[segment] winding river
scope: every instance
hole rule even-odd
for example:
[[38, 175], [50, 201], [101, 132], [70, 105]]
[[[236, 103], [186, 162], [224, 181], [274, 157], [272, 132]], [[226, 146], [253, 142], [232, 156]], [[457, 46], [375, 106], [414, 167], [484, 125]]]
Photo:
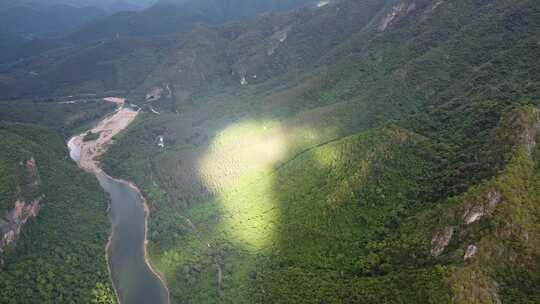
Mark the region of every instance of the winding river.
[[[113, 283], [120, 304], [165, 304], [169, 302], [167, 289], [162, 279], [152, 268], [146, 256], [146, 218], [147, 214], [146, 203], [139, 190], [132, 183], [112, 178], [96, 166], [94, 167], [84, 165], [86, 144], [82, 139], [85, 135], [79, 135], [72, 138], [68, 144], [71, 158], [78, 163], [81, 168], [95, 175], [101, 186], [110, 196], [111, 201], [109, 215], [112, 225], [112, 233], [106, 249], [107, 258]], [[103, 120], [109, 119], [108, 123], [116, 118], [114, 113]], [[95, 150], [104, 150], [104, 146], [91, 148]], [[95, 154], [89, 158], [94, 162]], [[121, 112], [120, 107], [115, 113]], [[103, 141], [106, 145], [110, 141]]]

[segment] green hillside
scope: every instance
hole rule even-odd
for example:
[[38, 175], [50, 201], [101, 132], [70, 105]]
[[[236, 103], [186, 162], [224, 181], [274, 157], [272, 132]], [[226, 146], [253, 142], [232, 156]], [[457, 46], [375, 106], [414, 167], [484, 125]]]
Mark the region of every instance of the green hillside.
[[315, 0], [205, 0], [189, 1], [161, 1], [147, 9], [140, 12], [123, 12], [94, 20], [86, 24], [77, 31], [69, 35], [68, 39], [75, 41], [83, 41], [121, 37], [145, 36], [175, 34], [189, 31], [195, 26], [200, 23], [216, 25], [251, 18], [259, 14], [274, 12], [280, 12], [315, 4]]
[[[443, 228], [436, 222], [461, 196], [512, 167], [513, 147], [509, 137], [494, 145], [492, 139], [502, 118], [522, 104], [538, 104], [537, 65], [540, 5], [533, 1], [387, 1], [345, 1], [338, 5], [288, 16], [263, 17], [255, 24], [233, 25], [219, 29], [196, 28], [132, 94], [133, 99], [161, 113], [147, 113], [121, 136], [103, 160], [108, 171], [138, 183], [151, 203], [150, 246], [153, 261], [166, 275], [175, 302], [278, 303], [355, 303], [446, 303], [459, 298], [463, 289], [454, 283], [470, 284], [464, 287], [489, 293], [494, 284], [506, 284], [487, 302], [530, 303], [537, 295], [525, 292], [516, 281], [527, 276], [536, 281], [533, 272], [508, 272], [517, 262], [486, 261], [479, 253], [475, 258], [487, 284], [464, 280], [463, 257], [470, 239], [453, 240], [451, 252], [441, 257], [431, 255], [433, 232]], [[531, 240], [526, 250], [531, 269], [536, 269], [537, 246]], [[143, 101], [147, 92], [160, 92], [157, 101]], [[535, 172], [536, 166], [529, 161], [522, 165]], [[157, 145], [159, 135], [164, 137], [165, 149]], [[482, 232], [474, 228], [470, 236], [479, 238]], [[465, 298], [463, 304], [482, 300]], [[488, 270], [491, 263], [501, 266]], [[519, 176], [519, 184], [528, 180]], [[510, 249], [510, 242], [500, 246]]]
[[[495, 176], [476, 185], [460, 196], [452, 197], [441, 212], [437, 212], [434, 222], [439, 232], [433, 233], [432, 246], [448, 244], [448, 248], [440, 252], [443, 258], [458, 261], [447, 268], [447, 283], [451, 287], [456, 303], [473, 303], [478, 300], [487, 303], [534, 303], [540, 301], [540, 295], [535, 287], [540, 283], [538, 272], [540, 266], [539, 253], [536, 239], [539, 231], [538, 206], [539, 173], [538, 168], [538, 151], [537, 143], [540, 118], [538, 108], [522, 107], [504, 115], [490, 142], [494, 151], [504, 159], [507, 165], [500, 169]], [[453, 231], [445, 242], [438, 238], [440, 231]]]
[[[50, 130], [30, 125], [14, 124], [2, 122], [0, 126], [0, 139], [2, 146], [0, 153], [0, 213], [4, 216], [0, 220], [0, 225], [3, 229], [8, 220], [8, 213], [16, 207], [16, 201], [22, 201], [28, 206], [37, 199], [39, 201], [38, 216], [32, 217], [21, 227], [21, 234], [15, 242], [6, 246], [1, 254], [0, 275], [0, 302], [5, 303], [116, 303], [105, 261], [104, 247], [108, 238], [110, 225], [106, 215], [107, 201], [93, 177], [83, 173], [74, 163], [68, 160], [64, 140]], [[35, 172], [29, 169], [30, 159], [35, 161]]]
[[31, 124], [46, 127], [66, 140], [71, 136], [81, 133], [98, 120], [115, 109], [115, 105], [93, 97], [81, 97], [79, 98], [63, 100], [21, 100], [0, 102], [0, 121], [14, 123]]
[[[119, 134], [101, 161], [106, 173], [134, 182], [148, 201], [150, 212], [148, 227], [149, 255], [153, 265], [165, 276], [173, 303], [537, 303], [540, 267], [538, 184], [538, 147], [540, 80], [538, 61], [540, 53], [540, 2], [532, 0], [344, 0], [316, 7], [283, 12], [289, 3], [275, 12], [254, 17], [250, 7], [238, 11], [239, 16], [201, 9], [194, 15], [211, 19], [197, 25], [174, 10], [161, 5], [139, 13], [118, 15], [118, 21], [97, 20], [85, 30], [97, 29], [93, 38], [60, 42], [66, 47], [53, 47], [2, 66], [0, 73], [0, 97], [17, 99], [0, 105], [0, 120], [41, 123], [66, 136], [109, 110], [105, 104], [82, 103], [70, 108], [47, 102], [36, 104], [19, 100], [87, 93], [124, 96], [143, 110], [127, 131]], [[254, 18], [223, 24], [221, 18], [239, 20], [243, 11]], [[47, 108], [46, 115], [33, 114], [29, 122], [23, 114]], [[253, 5], [269, 5], [274, 2], [255, 1]], [[169, 32], [171, 24], [183, 30]], [[100, 28], [110, 31], [102, 38]], [[134, 27], [122, 28], [131, 21]]]
[[[156, 254], [155, 264], [167, 274], [171, 286], [178, 286], [172, 294], [178, 302], [217, 302], [218, 297], [228, 303], [250, 303], [254, 301], [268, 303], [317, 303], [321, 301], [332, 303], [356, 302], [379, 303], [387, 298], [395, 302], [420, 303], [443, 303], [449, 301], [441, 271], [425, 264], [428, 257], [419, 249], [427, 246], [419, 235], [401, 236], [418, 212], [429, 206], [433, 198], [438, 176], [433, 172], [439, 164], [427, 161], [422, 157], [433, 150], [426, 141], [397, 128], [386, 128], [342, 139], [302, 154], [286, 164], [243, 177], [233, 186], [221, 192], [216, 198], [191, 208], [185, 215], [196, 228], [191, 228], [185, 220], [181, 221], [179, 236], [156, 243], [165, 251]], [[216, 287], [216, 264], [220, 265], [223, 281]], [[408, 255], [418, 254], [413, 260]]]
[[20, 3], [20, 4], [7, 7], [0, 7], [0, 24], [3, 31], [12, 33], [24, 37], [58, 37], [73, 31], [85, 23], [95, 18], [106, 15], [106, 11], [93, 7], [81, 7], [81, 8], [63, 4], [35, 4], [37, 3], [28, 4]]

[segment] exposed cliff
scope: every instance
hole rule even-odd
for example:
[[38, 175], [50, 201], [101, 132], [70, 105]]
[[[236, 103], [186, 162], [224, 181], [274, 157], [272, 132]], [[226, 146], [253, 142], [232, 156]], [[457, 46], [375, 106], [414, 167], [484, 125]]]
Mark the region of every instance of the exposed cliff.
[[20, 234], [22, 228], [29, 218], [35, 217], [38, 215], [40, 208], [40, 204], [44, 196], [41, 196], [27, 203], [27, 202], [19, 200], [15, 202], [15, 206], [8, 214], [0, 225], [0, 232], [1, 236], [0, 243], [0, 253], [2, 253], [5, 247], [16, 241]]
[[[6, 247], [18, 239], [19, 236], [23, 227], [29, 219], [37, 216], [41, 206], [40, 204], [46, 195], [41, 194], [30, 200], [25, 200], [20, 198], [15, 201], [14, 206], [11, 210], [9, 210], [4, 218], [0, 220], [0, 255]], [[26, 170], [25, 174], [26, 178], [26, 184], [19, 185], [19, 189], [24, 189], [24, 192], [31, 194], [39, 193], [41, 182], [37, 165], [34, 156], [19, 165]], [[17, 196], [21, 197], [23, 193], [19, 193]]]
[[540, 173], [538, 169], [537, 139], [540, 128], [540, 118], [538, 109], [530, 107], [521, 107], [505, 115], [494, 134], [491, 148], [506, 152], [503, 160], [505, 164], [496, 176], [472, 188], [461, 196], [451, 199], [449, 208], [441, 218], [440, 229], [433, 235], [431, 252], [433, 256], [445, 256], [455, 261], [455, 265], [448, 268], [447, 281], [453, 291], [453, 303], [492, 303], [511, 302], [513, 295], [521, 293], [530, 295], [531, 299], [536, 296], [526, 287], [538, 280], [534, 274], [540, 270], [540, 241], [538, 237], [540, 230]]
[[111, 285], [104, 252], [110, 230], [110, 223], [106, 215], [107, 201], [96, 180], [76, 167], [67, 157], [64, 139], [49, 129], [35, 125], [15, 124], [0, 121], [0, 241], [0, 303], [116, 303]]

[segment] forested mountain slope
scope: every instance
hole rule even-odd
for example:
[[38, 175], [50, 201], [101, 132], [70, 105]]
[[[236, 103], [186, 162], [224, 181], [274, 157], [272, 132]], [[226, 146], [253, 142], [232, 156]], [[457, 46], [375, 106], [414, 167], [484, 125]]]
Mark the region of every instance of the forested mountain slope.
[[[496, 216], [480, 216], [480, 221], [464, 225], [458, 210], [452, 222], [444, 220], [465, 201], [474, 206], [470, 198], [486, 183], [513, 180], [498, 191], [507, 193], [509, 203], [496, 204], [494, 211], [519, 217], [521, 205], [536, 206], [534, 176], [537, 168], [533, 154], [523, 155], [523, 146], [504, 134], [534, 139], [535, 131], [526, 135], [518, 131], [537, 129], [534, 108], [520, 105], [538, 105], [538, 74], [536, 62], [540, 32], [540, 6], [534, 1], [344, 1], [337, 5], [286, 15], [261, 17], [256, 23], [235, 24], [216, 29], [200, 27], [184, 37], [145, 80], [143, 86], [131, 91], [132, 98], [149, 110], [111, 149], [103, 162], [112, 173], [137, 181], [151, 202], [150, 245], [152, 259], [166, 275], [174, 301], [212, 302], [313, 303], [321, 302], [460, 303], [529, 303], [538, 300], [537, 293], [517, 283], [524, 278], [537, 285], [538, 249], [532, 237], [521, 237]], [[448, 226], [454, 227], [447, 251], [434, 250], [440, 239], [449, 238]], [[527, 232], [536, 230], [534, 217], [519, 219]], [[516, 201], [516, 188], [530, 194]], [[488, 191], [477, 194], [479, 198], [496, 195]], [[515, 166], [528, 173], [514, 175]], [[519, 123], [507, 125], [513, 116]], [[164, 149], [156, 144], [164, 137]], [[502, 251], [498, 258], [486, 258]]]
[[81, 130], [114, 109], [111, 104], [89, 98], [88, 99], [48, 102], [17, 101], [0, 103], [0, 140], [2, 147], [0, 154], [0, 278], [0, 303], [116, 303], [107, 268], [104, 249], [109, 235], [110, 225], [106, 213], [108, 201], [95, 180], [80, 171], [76, 164], [69, 160], [65, 143], [65, 139]]
[[539, 225], [539, 181], [537, 140], [540, 127], [539, 108], [521, 107], [505, 114], [492, 134], [490, 141], [492, 147], [489, 151], [503, 158], [506, 165], [499, 170], [495, 176], [476, 185], [460, 196], [452, 197], [443, 209], [431, 213], [434, 227], [438, 227], [431, 240], [431, 255], [441, 256], [443, 260], [459, 261], [446, 268], [446, 282], [451, 287], [454, 303], [534, 303], [540, 301], [540, 296], [535, 288], [540, 282], [538, 273], [539, 261], [538, 239]]
[[150, 32], [139, 35], [122, 35], [56, 48], [1, 66], [0, 89], [3, 98], [58, 96], [87, 93], [114, 93], [126, 96], [143, 110], [127, 131], [118, 135], [101, 161], [106, 172], [138, 184], [149, 204], [149, 255], [156, 268], [165, 275], [172, 303], [531, 303], [539, 302], [538, 151], [540, 76], [537, 60], [540, 54], [540, 2], [532, 0], [343, 0], [328, 5], [259, 16], [253, 19], [221, 25], [200, 24], [183, 33], [155, 32], [152, 23], [136, 23]]
[[76, 29], [83, 24], [95, 18], [106, 15], [106, 11], [93, 7], [76, 7], [63, 4], [49, 5], [51, 4], [37, 4], [20, 4], [4, 8], [0, 7], [0, 27], [2, 32], [7, 32], [27, 38], [44, 37], [58, 37]]
[[159, 4], [140, 12], [124, 12], [101, 18], [97, 18], [63, 39], [47, 40], [34, 40], [26, 43], [13, 41], [5, 53], [0, 55], [0, 99], [11, 99], [41, 96], [45, 95], [61, 96], [86, 93], [127, 92], [136, 89], [159, 63], [165, 61], [172, 44], [184, 43], [186, 33], [192, 30], [197, 24], [202, 24], [206, 27], [248, 18], [260, 13], [278, 12], [307, 5], [315, 5], [312, 0], [302, 0], [270, 2], [266, 1], [238, 1], [233, 3], [221, 0], [216, 2], [208, 1], [193, 1], [180, 6], [169, 4]]
[[153, 0], [4, 0], [0, 5], [0, 9], [16, 7], [22, 5], [26, 6], [31, 5], [67, 5], [75, 7], [93, 7], [112, 12], [132, 10], [139, 10], [157, 2]]
[[140, 12], [129, 12], [116, 14], [108, 17], [96, 20], [87, 24], [78, 31], [69, 36], [72, 41], [83, 41], [124, 37], [160, 35], [180, 33], [189, 31], [199, 23], [215, 25], [231, 22], [253, 17], [259, 14], [285, 11], [310, 5], [315, 6], [316, 0], [234, 0], [190, 0], [192, 1], [166, 2], [159, 2], [155, 5]]
[[77, 166], [66, 158], [66, 150], [63, 138], [48, 129], [31, 125], [14, 124], [4, 122], [0, 123], [0, 139], [2, 146], [0, 153], [0, 212], [2, 216], [0, 222], [0, 302], [5, 303], [116, 303], [109, 277], [104, 251], [110, 229], [106, 214], [107, 202], [96, 181], [91, 177], [81, 172]]

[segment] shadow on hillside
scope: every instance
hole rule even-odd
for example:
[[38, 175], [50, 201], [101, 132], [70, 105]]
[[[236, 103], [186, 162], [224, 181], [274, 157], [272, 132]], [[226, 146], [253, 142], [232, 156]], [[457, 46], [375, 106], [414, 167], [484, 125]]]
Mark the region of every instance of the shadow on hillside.
[[[420, 246], [418, 239], [390, 245], [385, 242], [400, 242], [400, 219], [413, 213], [415, 203], [431, 196], [418, 187], [432, 176], [418, 151], [424, 150], [408, 133], [397, 128], [386, 128], [343, 139], [344, 131], [337, 127], [336, 108], [321, 108], [289, 117], [285, 120], [257, 118], [244, 118], [231, 123], [210, 116], [192, 115], [183, 121], [177, 117], [145, 121], [146, 129], [165, 123], [165, 138], [176, 138], [175, 148], [158, 154], [145, 165], [148, 179], [161, 186], [168, 197], [169, 206], [158, 205], [149, 190], [152, 213], [150, 231], [154, 262], [167, 275], [173, 298], [179, 301], [217, 303], [221, 301], [238, 303], [263, 302], [300, 302], [305, 298], [337, 302], [377, 295], [376, 301], [384, 297], [425, 300], [428, 294], [418, 295], [412, 289], [402, 295], [385, 293], [387, 285], [408, 289], [404, 284], [417, 283], [420, 290], [427, 282], [415, 282], [417, 273], [386, 276], [402, 266], [414, 264], [412, 244]], [[437, 283], [440, 278], [430, 269], [421, 278]], [[202, 132], [210, 129], [221, 130], [212, 134]], [[178, 139], [183, 138], [184, 149]]]

